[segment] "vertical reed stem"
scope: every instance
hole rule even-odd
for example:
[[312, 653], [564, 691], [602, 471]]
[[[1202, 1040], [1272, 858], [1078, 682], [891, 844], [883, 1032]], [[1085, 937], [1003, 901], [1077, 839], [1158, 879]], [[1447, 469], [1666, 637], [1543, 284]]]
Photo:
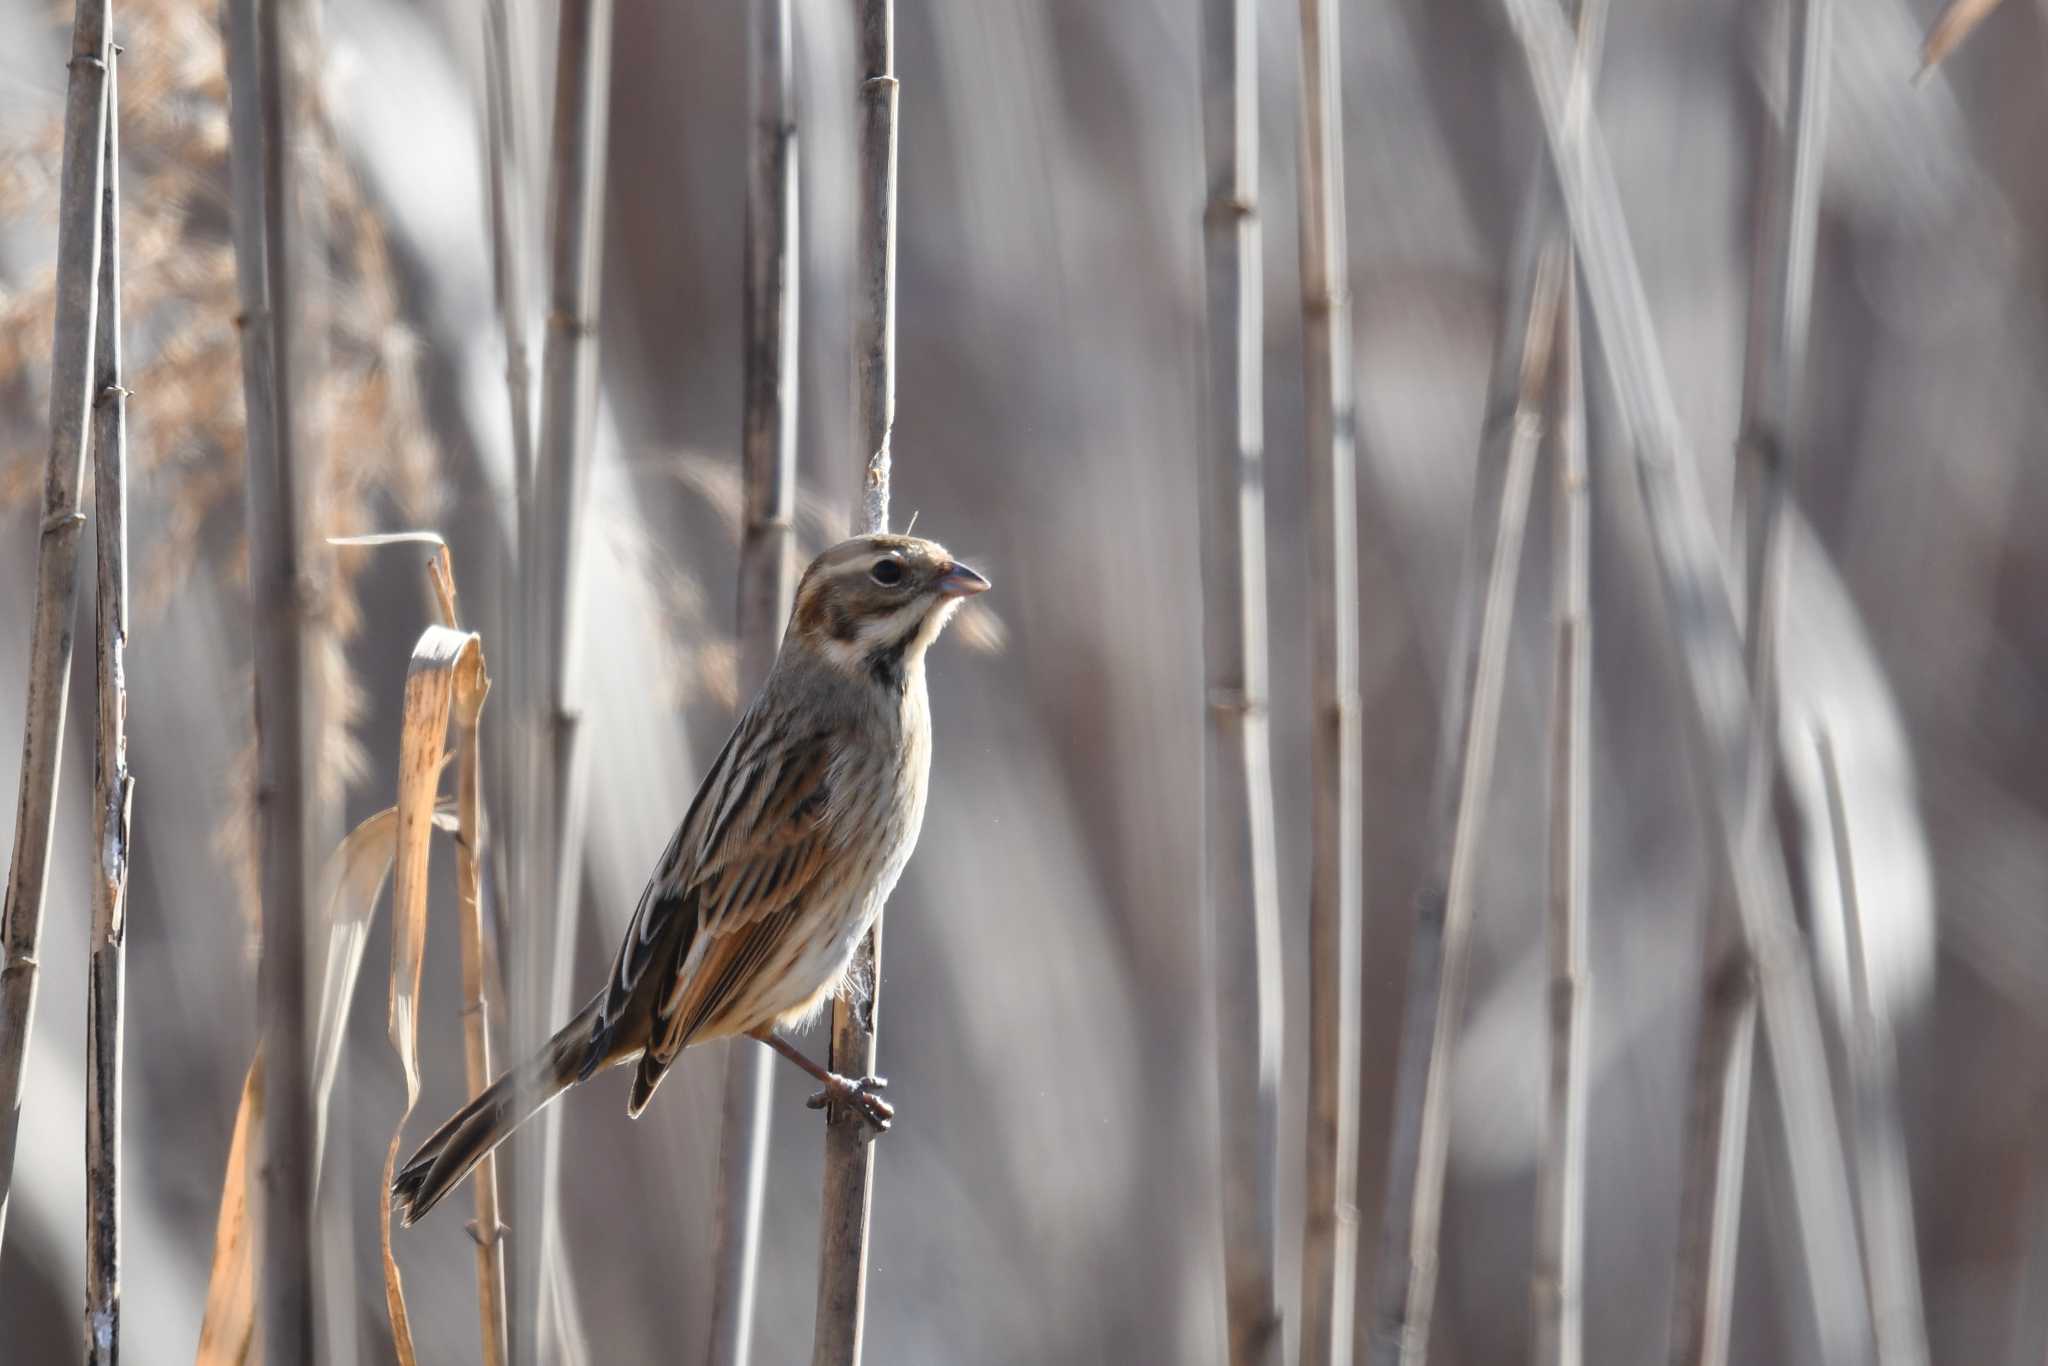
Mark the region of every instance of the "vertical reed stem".
[[309, 719], [310, 593], [302, 572], [300, 475], [294, 396], [294, 272], [289, 240], [295, 166], [290, 143], [291, 93], [281, 0], [230, 0], [227, 23], [233, 232], [242, 310], [244, 390], [247, 415], [249, 577], [252, 595], [263, 913], [258, 995], [267, 1076], [264, 1132], [255, 1185], [261, 1209], [258, 1304], [265, 1361], [309, 1361], [312, 1348], [311, 1121], [307, 1024], [306, 908], [311, 904]]
[[[1783, 528], [1790, 483], [1803, 442], [1801, 417], [1826, 108], [1831, 0], [1789, 0], [1782, 12], [1789, 31], [1785, 105], [1763, 155], [1747, 335], [1733, 556], [1744, 572], [1740, 609], [1751, 704], [1741, 841], [1750, 850], [1775, 839], [1771, 797], [1777, 764], [1777, 634], [1783, 595]], [[1681, 1204], [1679, 1253], [1672, 1335], [1673, 1360], [1686, 1366], [1719, 1366], [1728, 1356], [1758, 1004], [1748, 981], [1755, 969], [1731, 893], [1724, 888], [1710, 908], [1699, 1040], [1694, 1068]]]
[[1851, 996], [1851, 1017], [1847, 1040], [1857, 1191], [1862, 1216], [1863, 1252], [1879, 1366], [1925, 1366], [1929, 1359], [1903, 1119], [1897, 1093], [1896, 1063], [1889, 1020], [1880, 1000], [1871, 991], [1854, 855], [1840, 775], [1831, 738], [1823, 729], [1815, 736], [1826, 797], [1841, 905]]
[[[456, 729], [458, 927], [464, 995], [463, 1018], [468, 1094], [478, 1095], [494, 1081], [481, 896], [481, 874], [485, 834], [480, 795], [481, 774], [480, 713], [490, 683], [485, 677], [473, 697], [459, 687], [453, 719]], [[482, 1362], [487, 1366], [503, 1366], [507, 1359], [506, 1284], [495, 1155], [486, 1155], [477, 1165], [472, 1179], [476, 1216], [471, 1232], [475, 1243]]]
[[1313, 864], [1310, 905], [1310, 1069], [1302, 1280], [1302, 1366], [1349, 1366], [1353, 1353], [1358, 1237], [1357, 1182], [1362, 950], [1362, 760], [1359, 730], [1358, 593], [1353, 389], [1343, 168], [1341, 54], [1336, 0], [1301, 0], [1300, 253], [1303, 300], [1306, 436], [1313, 521], [1310, 580], [1314, 627]]
[[14, 839], [0, 924], [0, 1148], [0, 1236], [4, 1238], [39, 969], [39, 945], [63, 740], [77, 590], [79, 536], [85, 520], [79, 506], [88, 420], [93, 406], [94, 354], [101, 241], [103, 155], [110, 21], [108, 0], [79, 0], [74, 19], [62, 150], [51, 389], [50, 448], [39, 533], [36, 588]]
[[1219, 1113], [1223, 1253], [1229, 1361], [1235, 1366], [1278, 1363], [1282, 1350], [1282, 1323], [1275, 1288], [1277, 1124], [1282, 1035], [1280, 951], [1268, 728], [1262, 383], [1262, 282], [1258, 215], [1257, 45], [1255, 0], [1203, 0], [1201, 28], [1204, 142], [1207, 176], [1204, 228], [1207, 346], [1201, 507], [1207, 736], [1204, 761], [1204, 920], [1216, 997], [1214, 1021]]
[[[772, 666], [795, 583], [792, 528], [796, 476], [798, 288], [798, 148], [791, 74], [791, 0], [750, 0], [748, 36], [749, 143], [743, 312], [743, 527], [737, 594], [737, 632], [741, 653], [741, 696], [758, 688]], [[728, 1044], [719, 1176], [717, 1254], [709, 1358], [711, 1366], [745, 1366], [750, 1356], [752, 1317], [771, 1123], [772, 1053], [746, 1039]]]
[[[1857, 1268], [1853, 1205], [1814, 988], [1792, 907], [1783, 854], [1773, 841], [1745, 839], [1753, 730], [1742, 643], [1684, 429], [1678, 419], [1603, 139], [1595, 123], [1573, 128], [1570, 105], [1571, 34], [1545, 0], [1503, 0], [1525, 54], [1585, 277], [1600, 344], [1633, 458], [1684, 686], [1687, 759], [1700, 790], [1711, 842], [1750, 963], [1779, 1096], [1777, 1137], [1784, 1145], [1820, 1344], [1819, 1360], [1832, 1366], [1869, 1359], [1868, 1301]], [[1716, 979], [1715, 990], [1740, 989], [1742, 976]], [[1674, 1353], [1682, 1359], [1687, 1349], [1674, 1332]], [[1730, 1073], [1730, 1084], [1747, 1085], [1747, 1075]]]
[[[853, 318], [855, 441], [862, 472], [854, 517], [856, 534], [887, 531], [895, 396], [895, 293], [897, 254], [898, 83], [894, 62], [894, 0], [858, 0], [859, 87], [857, 284]], [[862, 1354], [874, 1155], [867, 1121], [851, 1107], [827, 1108], [819, 1283], [812, 1366], [856, 1366]], [[865, 990], [865, 999], [836, 998], [833, 1002], [830, 1067], [843, 1075], [858, 1077], [875, 1074], [883, 925], [879, 920], [855, 955], [851, 980]]]
[[[581, 876], [582, 771], [577, 752], [578, 720], [570, 699], [570, 659], [577, 639], [574, 618], [577, 550], [597, 404], [597, 336], [613, 7], [611, 0], [564, 0], [560, 12], [548, 193], [549, 303], [543, 352], [531, 551], [534, 697], [534, 857], [527, 885], [536, 922], [529, 940], [528, 999], [540, 1005], [525, 1019], [533, 1047], [569, 1009]], [[560, 1110], [551, 1108], [539, 1117], [542, 1141], [536, 1181], [522, 1181], [521, 1207], [537, 1234], [532, 1247], [538, 1282], [522, 1282], [518, 1302], [535, 1307], [543, 1323], [570, 1306], [559, 1246]], [[536, 1363], [546, 1351], [537, 1332], [520, 1337], [522, 1362]]]
[[[1463, 610], [1478, 629], [1465, 628], [1445, 737], [1453, 742], [1438, 770], [1432, 871], [1420, 895], [1411, 956], [1398, 1072], [1372, 1356], [1382, 1366], [1419, 1366], [1426, 1356], [1434, 1304], [1443, 1194], [1448, 1158], [1451, 1064], [1462, 1012], [1476, 881], [1505, 674], [1505, 658], [1563, 278], [1563, 249], [1553, 242], [1540, 249], [1528, 298], [1522, 329], [1508, 334], [1496, 363], [1495, 388], [1512, 383], [1512, 404], [1492, 420], [1475, 481]], [[1524, 237], [1540, 230], [1540, 217], [1532, 213], [1526, 219]]]
[[94, 1366], [111, 1366], [118, 1360], [120, 1333], [122, 1048], [124, 1035], [125, 928], [132, 780], [127, 767], [125, 650], [127, 633], [126, 481], [126, 396], [122, 371], [117, 47], [108, 47], [100, 261], [98, 276], [93, 418], [94, 504], [98, 556], [96, 608], [97, 730], [95, 753], [94, 846], [97, 856], [88, 978], [87, 1179], [87, 1285], [84, 1333], [86, 1360]]
[[1586, 944], [1590, 870], [1591, 640], [1590, 603], [1590, 536], [1582, 354], [1575, 272], [1567, 259], [1558, 345], [1559, 374], [1555, 450], [1553, 623], [1556, 636], [1550, 748], [1549, 877], [1546, 941], [1550, 978], [1550, 1046], [1546, 1127], [1538, 1177], [1537, 1232], [1532, 1291], [1535, 1366], [1577, 1366], [1582, 1359], [1582, 1299], [1590, 986]]

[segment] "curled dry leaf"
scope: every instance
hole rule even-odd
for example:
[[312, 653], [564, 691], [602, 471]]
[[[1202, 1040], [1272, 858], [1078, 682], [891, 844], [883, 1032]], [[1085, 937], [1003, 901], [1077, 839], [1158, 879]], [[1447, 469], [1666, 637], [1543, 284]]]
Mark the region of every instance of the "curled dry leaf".
[[439, 778], [452, 710], [459, 706], [465, 715], [474, 715], [488, 686], [479, 636], [437, 625], [427, 627], [414, 649], [406, 680], [399, 768], [388, 1033], [404, 1071], [407, 1100], [388, 1149], [379, 1186], [380, 1239], [387, 1305], [400, 1366], [415, 1366], [417, 1359], [391, 1238], [391, 1186], [405, 1126], [417, 1101], [420, 1077], [417, 1044], [421, 974], [427, 922], [428, 860]]

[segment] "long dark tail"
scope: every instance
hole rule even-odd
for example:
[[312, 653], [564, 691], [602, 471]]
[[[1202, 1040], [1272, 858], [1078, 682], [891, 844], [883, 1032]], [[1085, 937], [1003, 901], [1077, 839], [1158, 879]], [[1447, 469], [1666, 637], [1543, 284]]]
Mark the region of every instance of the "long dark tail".
[[465, 1178], [479, 1162], [545, 1105], [584, 1077], [602, 994], [584, 1007], [527, 1062], [507, 1072], [439, 1128], [407, 1161], [393, 1180], [392, 1191], [404, 1223], [409, 1226], [425, 1215]]

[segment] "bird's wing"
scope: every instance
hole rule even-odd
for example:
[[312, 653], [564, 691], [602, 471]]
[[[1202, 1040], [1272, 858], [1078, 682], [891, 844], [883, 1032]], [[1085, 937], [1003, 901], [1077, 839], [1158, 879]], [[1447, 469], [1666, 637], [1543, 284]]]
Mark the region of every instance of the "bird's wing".
[[604, 1018], [616, 1021], [644, 981], [653, 1014], [646, 1040], [647, 1058], [665, 1063], [731, 1001], [748, 976], [772, 958], [833, 857], [834, 845], [828, 821], [833, 774], [830, 757], [839, 747], [831, 733], [796, 733], [763, 724], [757, 710], [744, 718], [717, 758], [638, 906], [609, 983]]

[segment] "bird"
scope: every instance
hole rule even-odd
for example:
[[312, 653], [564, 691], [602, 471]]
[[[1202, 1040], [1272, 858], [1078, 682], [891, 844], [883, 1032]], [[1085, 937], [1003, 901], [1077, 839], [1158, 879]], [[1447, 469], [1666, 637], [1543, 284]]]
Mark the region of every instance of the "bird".
[[847, 1106], [880, 1132], [894, 1117], [879, 1077], [843, 1077], [816, 1063], [783, 1034], [807, 1025], [836, 993], [856, 997], [866, 986], [848, 979], [855, 949], [880, 915], [917, 842], [926, 808], [931, 746], [925, 655], [964, 599], [989, 590], [990, 581], [935, 542], [906, 535], [872, 534], [847, 539], [821, 553], [802, 574], [775, 663], [711, 766], [646, 885], [606, 983], [530, 1060], [509, 1070], [431, 1134], [392, 1179], [393, 1200], [407, 1226], [424, 1216], [520, 1125], [566, 1090], [613, 1066], [637, 1064], [627, 1112], [637, 1118], [685, 1046], [748, 1036], [774, 1047], [823, 1084], [811, 1104]]

